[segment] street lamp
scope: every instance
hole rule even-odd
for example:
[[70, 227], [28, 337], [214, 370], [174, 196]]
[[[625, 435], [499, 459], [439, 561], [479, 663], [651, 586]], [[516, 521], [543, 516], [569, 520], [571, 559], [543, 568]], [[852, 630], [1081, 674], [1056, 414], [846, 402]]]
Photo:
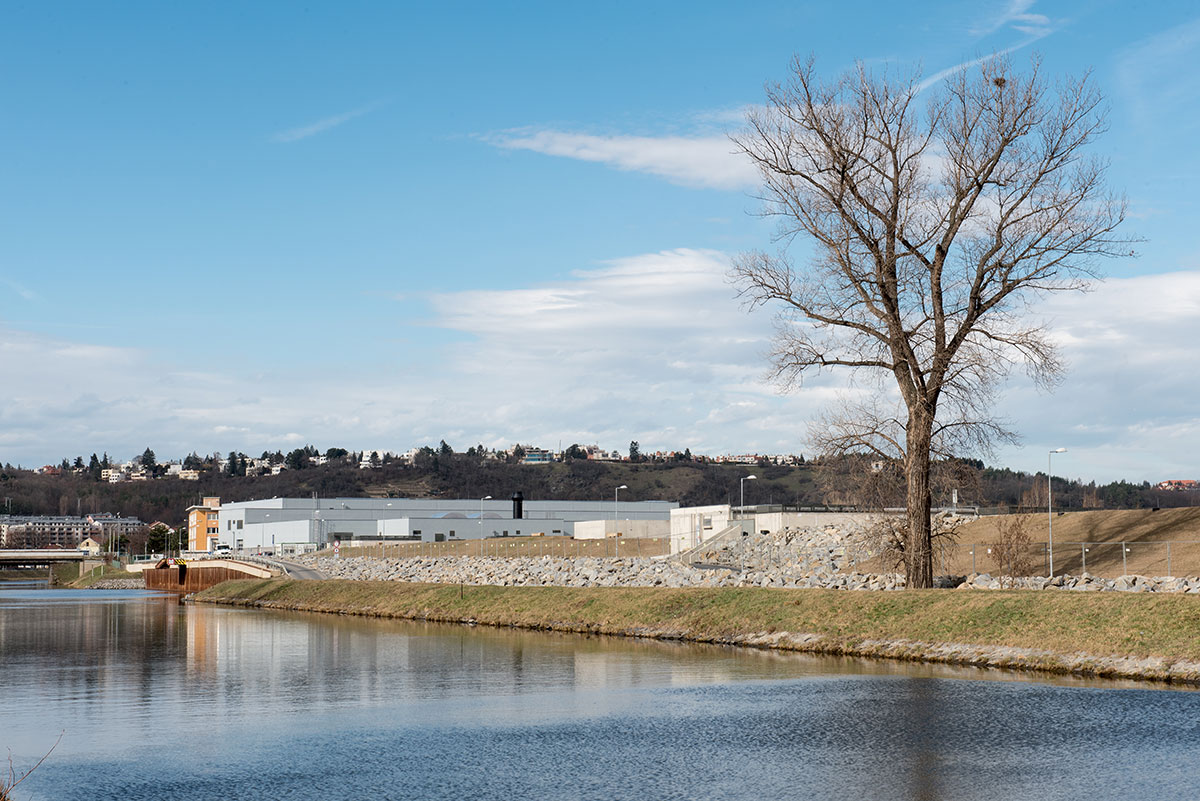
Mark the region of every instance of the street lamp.
[[614, 556], [619, 556], [619, 544], [618, 501], [619, 491], [623, 489], [628, 489], [627, 485], [620, 485], [614, 489]]
[[1054, 571], [1053, 547], [1052, 524], [1053, 526], [1052, 505], [1052, 485], [1051, 470], [1052, 456], [1056, 453], [1063, 453], [1068, 452], [1066, 448], [1062, 447], [1049, 451], [1048, 456], [1047, 484], [1048, 488], [1048, 532], [1049, 554], [1049, 577], [1053, 579]]
[[744, 517], [744, 482], [748, 480], [756, 480], [757, 476], [752, 474], [752, 475], [747, 476], [740, 479], [740, 501], [739, 508], [740, 512]]
[[480, 538], [480, 557], [483, 557], [483, 539], [484, 541], [482, 524], [484, 511], [483, 508], [484, 501], [492, 499], [492, 496], [488, 495], [483, 497], [480, 501], [479, 530]]

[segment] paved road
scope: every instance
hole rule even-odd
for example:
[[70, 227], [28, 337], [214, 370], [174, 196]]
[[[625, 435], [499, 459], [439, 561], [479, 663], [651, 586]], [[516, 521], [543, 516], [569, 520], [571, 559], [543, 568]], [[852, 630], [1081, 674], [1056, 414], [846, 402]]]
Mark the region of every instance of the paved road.
[[277, 559], [276, 561], [280, 562], [286, 566], [290, 578], [305, 580], [322, 580], [327, 578], [324, 574], [316, 570], [291, 561]]

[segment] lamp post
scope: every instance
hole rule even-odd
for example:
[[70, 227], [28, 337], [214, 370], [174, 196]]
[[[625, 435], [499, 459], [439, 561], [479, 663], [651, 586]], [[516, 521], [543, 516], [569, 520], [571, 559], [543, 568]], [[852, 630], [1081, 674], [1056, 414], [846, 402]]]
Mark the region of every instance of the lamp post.
[[740, 488], [740, 497], [739, 510], [740, 514], [744, 515], [744, 482], [748, 480], [756, 480], [757, 476], [752, 474], [748, 476], [741, 478], [739, 482]]
[[488, 495], [481, 498], [480, 503], [479, 528], [480, 538], [480, 557], [483, 557], [483, 529], [482, 525], [484, 509], [483, 507], [484, 501], [492, 499], [492, 496]]
[[1049, 557], [1049, 577], [1053, 579], [1054, 571], [1053, 546], [1052, 526], [1053, 524], [1052, 505], [1052, 483], [1051, 472], [1052, 456], [1056, 453], [1066, 453], [1067, 449], [1062, 447], [1049, 451], [1048, 456], [1047, 484], [1048, 490], [1048, 535]]
[[625, 485], [620, 485], [614, 489], [614, 556], [619, 556], [618, 498], [620, 490], [629, 488]]

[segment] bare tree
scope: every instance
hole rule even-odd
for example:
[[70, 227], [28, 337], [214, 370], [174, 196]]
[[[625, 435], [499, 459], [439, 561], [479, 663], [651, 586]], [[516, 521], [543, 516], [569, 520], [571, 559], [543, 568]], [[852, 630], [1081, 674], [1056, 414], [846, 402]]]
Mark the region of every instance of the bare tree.
[[[1014, 365], [1022, 364], [1044, 387], [1055, 384], [1063, 367], [1042, 326], [1028, 321], [1027, 305], [1047, 292], [1086, 289], [1098, 258], [1128, 254], [1129, 241], [1114, 233], [1126, 214], [1124, 200], [1104, 188], [1105, 163], [1083, 152], [1105, 126], [1102, 98], [1086, 76], [1047, 87], [1034, 60], [1027, 74], [1014, 74], [1008, 59], [996, 57], [952, 76], [922, 104], [920, 82], [875, 76], [862, 67], [829, 83], [816, 79], [812, 60], [795, 62], [788, 83], [768, 86], [766, 107], [749, 115], [747, 130], [734, 141], [760, 168], [766, 214], [779, 220], [780, 252], [742, 254], [731, 273], [749, 307], [772, 304], [779, 314], [772, 359], [775, 378], [788, 387], [814, 371], [843, 367], [874, 378], [873, 400], [833, 416], [824, 445], [831, 452], [867, 452], [900, 460], [904, 467], [907, 523], [903, 546], [908, 587], [933, 585], [930, 466], [933, 455], [984, 451], [1007, 431], [989, 412], [999, 385]], [[811, 247], [797, 267], [787, 246], [798, 238]]]
[[997, 526], [997, 540], [990, 544], [989, 552], [993, 563], [999, 572], [1013, 578], [1020, 576], [1030, 575], [1035, 568], [1032, 538], [1028, 530], [1028, 516], [1019, 514], [998, 516], [996, 520]]

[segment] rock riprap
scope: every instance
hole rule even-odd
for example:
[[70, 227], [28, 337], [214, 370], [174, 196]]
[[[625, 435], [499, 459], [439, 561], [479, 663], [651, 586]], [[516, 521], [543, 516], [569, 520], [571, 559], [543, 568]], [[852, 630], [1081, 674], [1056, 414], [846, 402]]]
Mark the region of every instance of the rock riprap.
[[895, 589], [904, 587], [904, 578], [896, 574], [833, 574], [826, 571], [801, 576], [781, 567], [740, 570], [726, 567], [703, 568], [670, 560], [641, 558], [555, 557], [550, 556], [507, 558], [475, 557], [426, 557], [403, 559], [382, 559], [367, 557], [339, 558], [309, 555], [298, 560], [332, 578], [437, 583], [485, 584], [502, 586], [647, 587], [723, 587], [746, 586], [779, 587], [834, 587], [848, 589]]
[[984, 573], [963, 577], [958, 585], [959, 589], [993, 590], [1004, 589], [1088, 591], [1114, 592], [1185, 593], [1200, 594], [1200, 577], [1150, 577], [1132, 574], [1110, 579], [1094, 576], [1087, 573], [1077, 576], [1062, 574], [1052, 577], [1022, 577], [994, 576]]
[[[670, 560], [640, 558], [484, 557], [424, 557], [401, 559], [383, 559], [368, 557], [337, 558], [321, 555], [307, 555], [296, 560], [338, 579], [506, 586], [633, 587], [781, 587], [879, 591], [904, 589], [904, 575], [892, 573], [836, 572], [823, 564], [812, 572], [797, 574], [795, 565], [760, 566], [743, 570], [726, 567], [699, 567]], [[937, 587], [981, 590], [1008, 589], [1082, 591], [1184, 593], [1200, 594], [1200, 578], [1125, 576], [1110, 580], [1094, 576], [1006, 577], [977, 574], [964, 577], [938, 576]]]
[[113, 579], [103, 579], [89, 586], [88, 589], [145, 589], [145, 583], [144, 578], [138, 578], [134, 579], [126, 578], [117, 578]]

